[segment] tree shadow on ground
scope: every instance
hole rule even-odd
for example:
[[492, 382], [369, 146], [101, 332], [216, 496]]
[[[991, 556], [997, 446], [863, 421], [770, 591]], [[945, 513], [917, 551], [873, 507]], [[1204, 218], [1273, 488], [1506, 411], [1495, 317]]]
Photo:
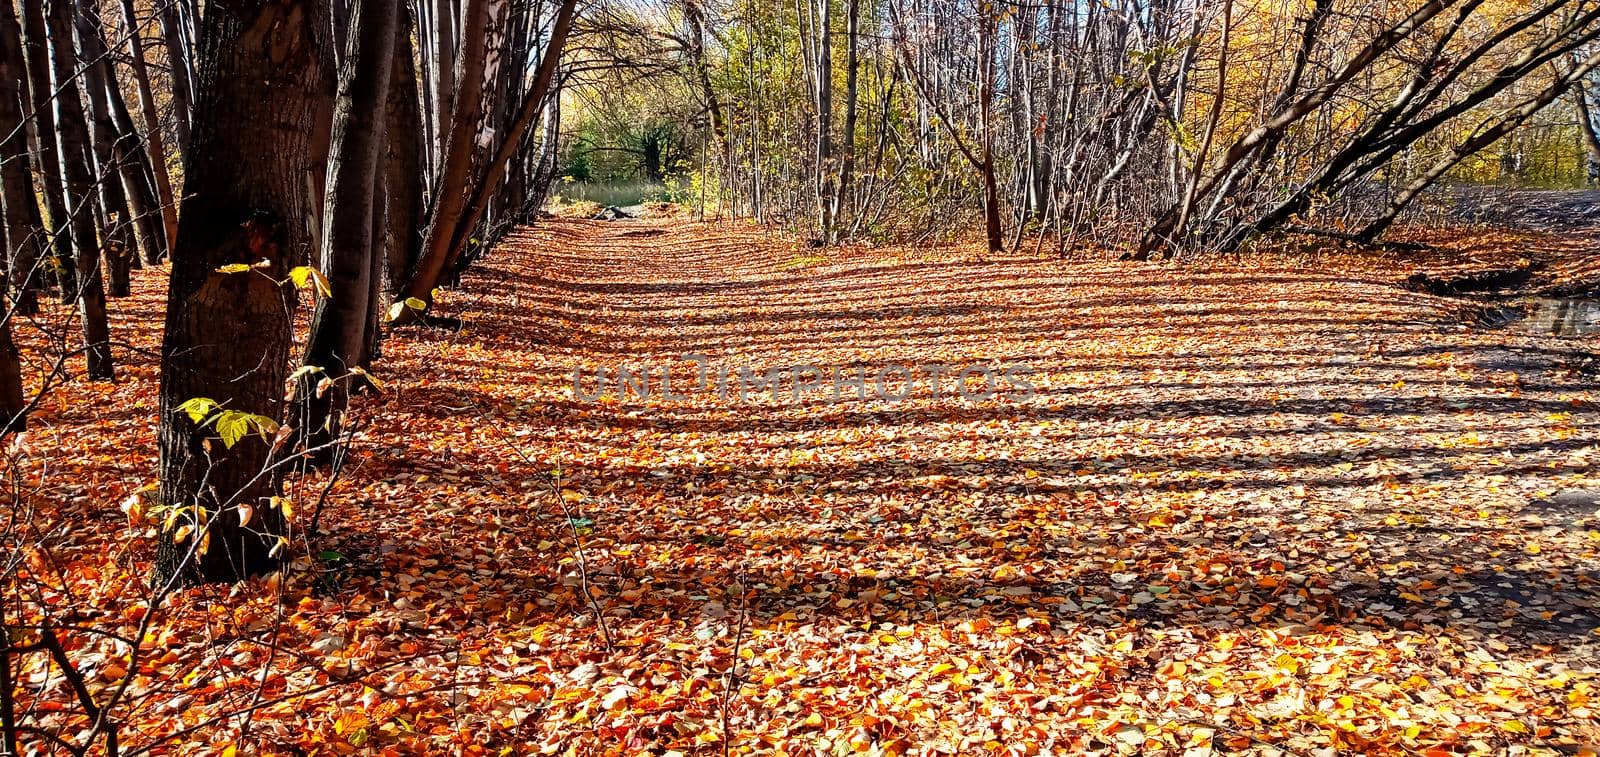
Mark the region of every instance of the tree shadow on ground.
[[[1593, 527], [1593, 514], [1555, 518], [1527, 505], [1520, 489], [1487, 497], [1490, 481], [1527, 482], [1588, 473], [1600, 430], [1576, 395], [1583, 383], [1544, 370], [1510, 383], [1440, 366], [1479, 367], [1506, 348], [1492, 338], [1440, 332], [1450, 309], [1440, 300], [1325, 272], [1184, 271], [1179, 289], [1160, 267], [1111, 264], [1050, 269], [1028, 260], [837, 266], [818, 272], [772, 270], [771, 262], [734, 260], [737, 239], [692, 254], [619, 239], [615, 257], [596, 261], [544, 250], [528, 272], [493, 262], [476, 275], [497, 294], [473, 302], [467, 335], [489, 353], [449, 368], [456, 380], [403, 390], [407, 416], [424, 423], [457, 423], [468, 407], [514, 439], [539, 439], [582, 497], [565, 514], [524, 486], [550, 470], [516, 459], [373, 450], [371, 476], [447, 471], [471, 491], [522, 492], [522, 506], [497, 515], [501, 532], [517, 534], [496, 558], [507, 580], [483, 583], [476, 603], [501, 608], [556, 595], [541, 612], [584, 614], [592, 608], [572, 587], [573, 529], [581, 525], [595, 607], [614, 618], [664, 616], [689, 624], [746, 610], [753, 626], [1007, 621], [1035, 614], [1061, 626], [1437, 630], [1524, 645], [1585, 646], [1600, 626], [1600, 577], [1585, 553], [1528, 555], [1528, 534]], [[824, 351], [830, 367], [870, 367], [900, 348], [912, 356], [958, 352], [973, 359], [1028, 363], [1058, 380], [1027, 404], [904, 403], [723, 404], [711, 398], [637, 406], [576, 401], [566, 365], [704, 351], [760, 364], [796, 351]], [[461, 534], [423, 533], [404, 557], [453, 555]], [[480, 373], [539, 386], [538, 402], [506, 403]], [[438, 580], [478, 586], [478, 578], [439, 559]], [[922, 451], [924, 442], [946, 443], [973, 433], [965, 454]], [[545, 355], [543, 366], [507, 365], [496, 350]], [[1480, 496], [1501, 509], [1481, 518], [1454, 502]], [[514, 326], [472, 333], [472, 319]], [[1044, 453], [1019, 444], [1031, 439], [1057, 445]], [[1555, 347], [1524, 342], [1517, 349], [1558, 353]], [[746, 565], [788, 565], [779, 576]], [[1556, 438], [1549, 425], [1576, 412]]]

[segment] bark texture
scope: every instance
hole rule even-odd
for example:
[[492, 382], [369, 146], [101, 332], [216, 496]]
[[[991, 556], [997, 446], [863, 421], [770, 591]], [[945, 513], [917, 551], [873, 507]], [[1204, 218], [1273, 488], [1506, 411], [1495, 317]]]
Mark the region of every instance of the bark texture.
[[[316, 144], [332, 94], [325, 71], [325, 18], [313, 0], [238, 0], [210, 3], [202, 21], [193, 139], [186, 170], [187, 191], [173, 254], [164, 343], [160, 433], [161, 503], [180, 510], [179, 526], [164, 535], [157, 559], [157, 580], [233, 581], [274, 569], [287, 525], [281, 509], [271, 506], [278, 489], [272, 442], [248, 436], [229, 448], [178, 408], [191, 399], [207, 398], [228, 411], [281, 419], [294, 294], [283, 282], [310, 249], [319, 166], [311, 165], [326, 148]], [[249, 266], [249, 271], [229, 273], [229, 265]]]

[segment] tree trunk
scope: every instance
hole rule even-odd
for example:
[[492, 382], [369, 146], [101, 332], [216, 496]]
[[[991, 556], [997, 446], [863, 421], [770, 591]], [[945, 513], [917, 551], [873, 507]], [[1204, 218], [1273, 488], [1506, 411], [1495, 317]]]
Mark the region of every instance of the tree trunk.
[[[6, 245], [3, 256], [14, 293], [14, 307], [19, 314], [30, 315], [36, 311], [36, 293], [41, 283], [38, 268], [45, 255], [45, 231], [31, 177], [28, 141], [23, 115], [23, 93], [26, 88], [26, 72], [23, 60], [19, 25], [11, 3], [0, 0], [0, 198], [4, 207], [4, 234]], [[8, 321], [9, 304], [0, 299], [0, 317]], [[0, 335], [9, 343], [9, 331]], [[0, 354], [0, 361], [14, 359], [14, 355], [10, 358]], [[10, 387], [0, 384], [0, 391], [8, 391]], [[6, 348], [6, 344], [0, 344], [0, 353]], [[7, 369], [0, 365], [0, 375]]]
[[130, 295], [128, 273], [136, 247], [148, 253], [160, 240], [146, 238], [146, 231], [139, 223], [153, 208], [141, 207], [140, 198], [143, 179], [137, 165], [124, 160], [131, 146], [123, 143], [124, 137], [112, 119], [110, 99], [112, 87], [116, 86], [105, 45], [97, 7], [94, 0], [76, 0], [76, 12], [73, 21], [84, 65], [82, 73], [85, 92], [90, 107], [92, 147], [97, 171], [96, 182], [105, 219], [105, 242], [103, 246], [110, 277], [109, 295], [116, 298]]
[[1586, 81], [1579, 79], [1572, 87], [1572, 93], [1577, 116], [1586, 149], [1587, 159], [1586, 164], [1588, 181], [1592, 185], [1600, 184], [1600, 133], [1595, 124], [1595, 116], [1588, 98]]
[[695, 78], [705, 101], [713, 132], [717, 139], [719, 150], [727, 157], [731, 157], [731, 147], [724, 110], [710, 78], [709, 64], [705, 57], [705, 16], [700, 4], [703, 0], [688, 0], [683, 7], [689, 37], [687, 41]]
[[44, 0], [22, 0], [25, 60], [29, 81], [29, 90], [41, 172], [45, 209], [48, 213], [51, 262], [50, 271], [61, 287], [63, 300], [70, 301], [73, 286], [71, 274], [73, 254], [68, 210], [65, 198], [65, 177], [62, 170], [54, 112], [51, 81], [52, 77], [47, 40]]
[[[1217, 131], [1224, 107], [1228, 81], [1228, 70], [1232, 25], [1233, 0], [1223, 0], [1223, 10], [1220, 49], [1218, 55], [1217, 83], [1202, 139], [1196, 151], [1190, 179], [1180, 204], [1175, 229], [1177, 234], [1182, 235], [1187, 230], [1196, 199], [1196, 193], [1202, 177], [1205, 173], [1208, 156]], [[1168, 240], [1172, 244], [1178, 240]]]
[[168, 256], [170, 248], [165, 231], [162, 208], [156, 186], [156, 172], [147, 155], [139, 146], [144, 141], [140, 136], [120, 89], [112, 79], [112, 86], [107, 89], [112, 119], [118, 134], [116, 149], [130, 208], [134, 213], [136, 227], [144, 242], [141, 247], [147, 261], [154, 264]]
[[[302, 365], [318, 367], [322, 373], [305, 376], [298, 398], [305, 410], [297, 426], [306, 450], [318, 457], [337, 439], [354, 380], [351, 369], [360, 367], [368, 345], [367, 327], [372, 306], [372, 264], [381, 240], [374, 235], [374, 215], [383, 213], [375, 198], [386, 123], [386, 110], [398, 26], [396, 0], [354, 0], [348, 34], [351, 42], [341, 76], [335, 110], [321, 263], [330, 283], [331, 295], [318, 300]], [[320, 392], [315, 389], [322, 378], [333, 379], [333, 385]]]
[[[538, 68], [519, 109], [517, 117], [502, 137], [499, 148], [474, 186], [466, 187], [465, 175], [458, 181], [445, 182], [435, 198], [422, 255], [407, 286], [406, 295], [431, 305], [433, 289], [439, 284], [442, 275], [455, 261], [482, 215], [486, 201], [500, 181], [523, 136], [534, 122], [551, 89], [574, 14], [577, 0], [560, 0], [561, 4], [551, 26], [551, 35]], [[406, 322], [421, 317], [423, 313], [407, 308], [399, 321]], [[463, 64], [469, 62], [469, 57], [463, 52]], [[466, 162], [470, 164], [470, 147]]]
[[988, 251], [992, 253], [1002, 252], [1004, 248], [1003, 232], [993, 152], [993, 128], [992, 117], [995, 86], [994, 44], [998, 25], [993, 8], [986, 6], [981, 10], [983, 17], [980, 23], [980, 62], [981, 80], [979, 86], [982, 160], [980, 166], [984, 190], [985, 231]]
[[[143, 44], [133, 0], [120, 0], [128, 38], [131, 64], [146, 132], [145, 143], [151, 166], [156, 192], [156, 199], [160, 206], [165, 242], [164, 248], [169, 253], [175, 243], [177, 231], [177, 206], [169, 170], [165, 143], [144, 56]], [[158, 261], [148, 260], [152, 264]]]
[[60, 156], [67, 207], [67, 223], [70, 229], [74, 254], [75, 294], [81, 317], [88, 376], [92, 380], [112, 380], [114, 376], [100, 257], [95, 225], [94, 200], [95, 184], [89, 165], [89, 135], [75, 75], [77, 58], [72, 46], [72, 0], [50, 0], [48, 4], [49, 37]]
[[817, 115], [815, 139], [816, 203], [818, 218], [818, 235], [826, 244], [833, 241], [834, 170], [833, 166], [832, 119], [833, 100], [831, 23], [830, 0], [814, 0], [815, 11], [818, 15], [818, 25], [816, 80], [814, 85], [815, 105]]
[[538, 143], [538, 153], [537, 164], [533, 167], [528, 196], [523, 201], [521, 222], [527, 224], [534, 223], [547, 198], [560, 161], [561, 95], [559, 83], [548, 95], [542, 118], [541, 133]]
[[385, 290], [393, 301], [402, 300], [406, 283], [415, 266], [422, 245], [423, 195], [423, 148], [418, 98], [419, 92], [411, 39], [411, 20], [408, 14], [396, 28], [397, 37], [386, 112], [384, 182], [387, 195], [384, 248], [386, 260]]
[[[432, 129], [435, 141], [430, 146], [432, 173], [437, 179], [446, 171], [449, 142], [458, 108], [455, 98], [458, 67], [466, 68], [470, 62], [463, 65], [463, 61], [474, 44], [473, 40], [465, 38], [467, 49], [461, 50], [462, 60], [457, 57], [456, 17], [454, 11], [458, 3], [454, 0], [419, 0], [432, 3], [432, 43], [429, 50], [433, 80], [430, 85], [434, 103]], [[466, 19], [469, 26], [465, 34], [477, 34], [477, 44], [481, 50], [482, 27], [471, 27], [474, 12], [487, 12], [482, 1], [468, 3]], [[438, 202], [437, 183], [433, 201]], [[481, 58], [476, 65], [482, 66]]]
[[[282, 284], [310, 247], [316, 165], [327, 148], [319, 143], [332, 94], [325, 68], [326, 20], [314, 0], [239, 0], [210, 4], [201, 22], [198, 86], [178, 239], [174, 248], [163, 346], [160, 429], [161, 503], [180, 509], [173, 529], [164, 533], [156, 560], [157, 581], [234, 581], [275, 569], [288, 529], [283, 509], [273, 505], [279, 482], [271, 440], [246, 436], [230, 448], [214, 438], [215, 429], [194, 424], [182, 406], [202, 397], [233, 413], [280, 419], [291, 337], [293, 290]], [[236, 265], [252, 266], [248, 271], [229, 273]]]
[[858, 118], [859, 20], [859, 0], [847, 0], [846, 34], [847, 38], [845, 110], [845, 119], [842, 137], [843, 160], [839, 173], [838, 185], [830, 215], [836, 231], [831, 241], [837, 241], [839, 219], [848, 215], [848, 207], [853, 189], [856, 154], [856, 145]]
[[27, 429], [27, 405], [21, 372], [20, 357], [11, 336], [11, 318], [0, 319], [0, 437], [15, 433], [21, 433]]
[[176, 147], [181, 159], [186, 159], [191, 138], [192, 108], [194, 88], [192, 80], [192, 59], [184, 31], [184, 25], [175, 2], [156, 2], [159, 9], [159, 18], [172, 84], [170, 91]]
[[[383, 309], [387, 245], [389, 241], [389, 191], [383, 180], [386, 158], [380, 152], [373, 193], [374, 205], [370, 220], [372, 249], [368, 256], [367, 289], [368, 306], [366, 311], [361, 348], [354, 357], [355, 363], [370, 372], [380, 355], [382, 314]], [[376, 385], [363, 376], [360, 380], [351, 382], [347, 388], [352, 392], [376, 391]]]

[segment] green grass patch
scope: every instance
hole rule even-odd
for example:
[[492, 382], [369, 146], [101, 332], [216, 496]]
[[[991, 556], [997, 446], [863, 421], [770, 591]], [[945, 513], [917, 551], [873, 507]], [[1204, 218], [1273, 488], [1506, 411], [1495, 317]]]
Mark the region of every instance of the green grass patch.
[[559, 182], [553, 189], [553, 202], [557, 204], [570, 204], [582, 202], [592, 202], [602, 206], [628, 207], [667, 199], [669, 190], [664, 184], [648, 182], [610, 183], [579, 182]]

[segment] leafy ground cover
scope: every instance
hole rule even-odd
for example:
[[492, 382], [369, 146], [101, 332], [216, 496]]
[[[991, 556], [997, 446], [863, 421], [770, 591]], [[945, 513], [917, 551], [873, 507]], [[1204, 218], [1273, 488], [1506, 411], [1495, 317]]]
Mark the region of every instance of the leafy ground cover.
[[[154, 525], [124, 511], [152, 481], [161, 276], [139, 273], [135, 297], [113, 310], [129, 368], [116, 386], [72, 382], [47, 397], [16, 481], [36, 544], [22, 569], [30, 614], [46, 601], [96, 693], [127, 683], [129, 697], [114, 713], [126, 752], [276, 754], [548, 753], [557, 754], [1536, 753], [1600, 741], [1594, 705], [1600, 663], [1595, 393], [1574, 355], [1593, 343], [1465, 328], [1454, 302], [1398, 289], [1395, 269], [1353, 257], [1189, 267], [977, 257], [972, 249], [851, 249], [823, 254], [747, 229], [662, 220], [616, 223], [552, 220], [515, 236], [447, 296], [460, 331], [408, 330], [385, 345], [385, 393], [360, 405], [365, 417], [345, 473], [325, 492], [320, 476], [291, 481], [296, 523], [323, 528], [289, 575], [239, 586], [190, 589], [151, 613], [143, 601]], [[1028, 366], [1035, 396], [972, 401], [922, 385], [906, 400], [720, 398], [714, 388], [651, 400], [576, 397], [572, 373], [626, 365], [695, 370], [688, 353], [715, 367]], [[22, 705], [35, 724], [88, 726], [59, 674], [36, 654], [19, 671]], [[38, 334], [22, 329], [36, 371], [43, 348]], [[144, 630], [144, 652], [129, 670], [129, 642]]]

